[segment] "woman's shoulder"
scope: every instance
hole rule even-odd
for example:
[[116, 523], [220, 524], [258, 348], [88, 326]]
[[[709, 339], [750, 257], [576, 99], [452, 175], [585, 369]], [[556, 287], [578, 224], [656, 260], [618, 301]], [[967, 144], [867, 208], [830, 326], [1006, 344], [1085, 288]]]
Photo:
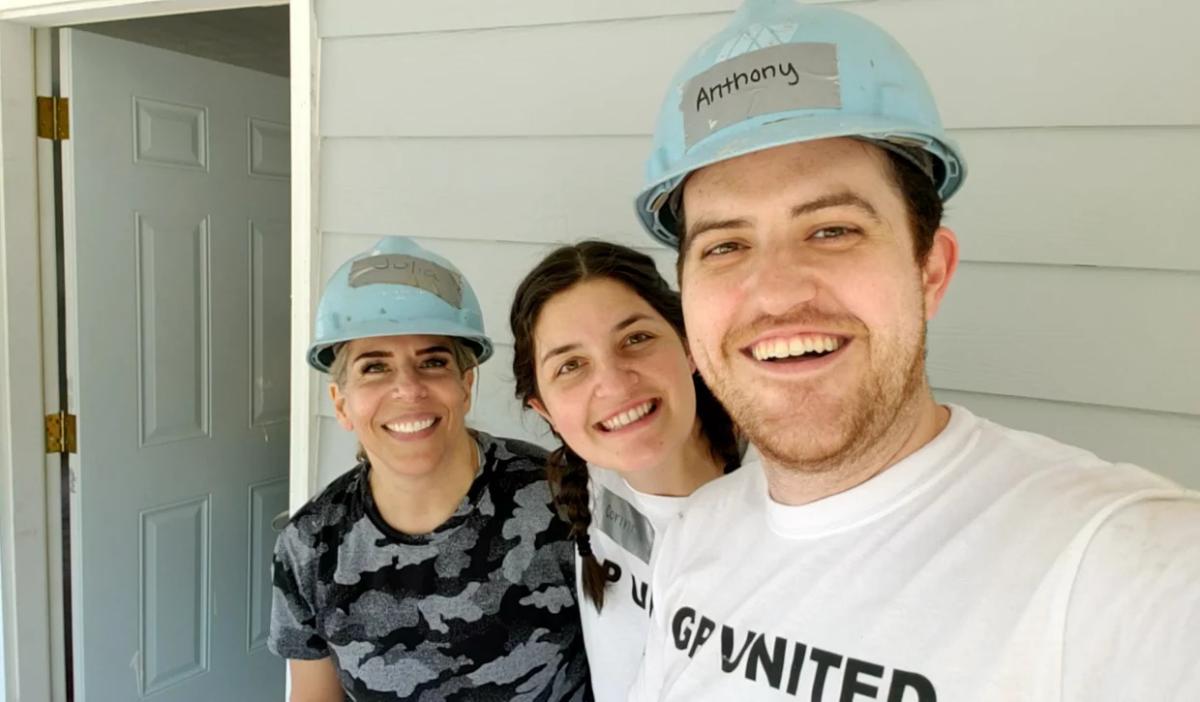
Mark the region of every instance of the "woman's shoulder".
[[542, 503], [552, 505], [551, 491], [547, 479], [547, 451], [532, 443], [518, 439], [494, 436], [476, 430], [475, 435], [483, 454], [484, 483], [494, 500], [527, 504]]
[[525, 471], [544, 472], [548, 454], [547, 450], [531, 442], [515, 438], [492, 435], [475, 429], [474, 434], [486, 461], [493, 462], [499, 467], [509, 471]]
[[297, 530], [305, 532], [316, 532], [337, 524], [355, 521], [360, 508], [367, 467], [361, 463], [333, 480], [319, 493], [308, 501], [289, 518], [288, 530]]

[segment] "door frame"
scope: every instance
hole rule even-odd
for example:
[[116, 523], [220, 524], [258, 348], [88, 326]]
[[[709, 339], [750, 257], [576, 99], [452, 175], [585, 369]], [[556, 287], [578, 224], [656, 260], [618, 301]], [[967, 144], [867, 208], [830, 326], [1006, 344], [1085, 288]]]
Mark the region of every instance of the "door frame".
[[44, 193], [52, 192], [51, 150], [46, 141], [35, 139], [35, 97], [49, 86], [47, 28], [158, 15], [290, 4], [291, 164], [291, 377], [289, 503], [293, 510], [303, 504], [315, 488], [317, 378], [301, 360], [311, 339], [310, 323], [319, 287], [318, 175], [319, 42], [314, 0], [0, 0], [0, 605], [3, 609], [3, 659], [6, 702], [65, 701], [65, 682], [61, 590], [61, 521], [58, 454], [48, 456], [44, 451], [43, 416], [58, 411], [57, 287], [54, 208]]

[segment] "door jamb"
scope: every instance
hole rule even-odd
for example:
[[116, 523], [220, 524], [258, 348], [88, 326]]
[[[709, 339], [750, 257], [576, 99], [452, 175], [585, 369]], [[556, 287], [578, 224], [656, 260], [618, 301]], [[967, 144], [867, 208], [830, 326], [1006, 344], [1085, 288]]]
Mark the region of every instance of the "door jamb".
[[[60, 592], [55, 583], [61, 582], [57, 457], [44, 454], [43, 416], [58, 410], [57, 347], [53, 229], [53, 205], [38, 195], [48, 175], [42, 163], [45, 147], [35, 139], [35, 82], [35, 28], [176, 13], [221, 10], [269, 4], [290, 4], [291, 120], [291, 373], [290, 506], [294, 510], [304, 503], [315, 488], [317, 378], [301, 360], [311, 339], [310, 324], [319, 286], [319, 233], [317, 227], [319, 42], [314, 0], [131, 0], [0, 0], [0, 560], [0, 605], [3, 609], [4, 697], [8, 702], [65, 701]], [[48, 223], [51, 236], [48, 250], [43, 233]]]

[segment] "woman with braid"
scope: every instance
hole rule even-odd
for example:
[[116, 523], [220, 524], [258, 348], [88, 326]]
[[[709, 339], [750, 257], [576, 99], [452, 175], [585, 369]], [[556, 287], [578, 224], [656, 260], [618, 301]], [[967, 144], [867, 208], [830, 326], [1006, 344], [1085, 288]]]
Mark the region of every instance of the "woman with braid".
[[738, 465], [738, 445], [730, 419], [698, 375], [687, 351], [679, 294], [669, 288], [649, 256], [612, 243], [587, 241], [553, 251], [526, 276], [517, 291], [510, 315], [515, 347], [513, 366], [517, 397], [543, 417], [563, 444], [548, 458], [548, 478], [560, 514], [569, 523], [577, 548], [578, 586], [582, 594], [580, 609], [594, 692], [598, 702], [624, 702], [638, 669], [649, 622], [649, 564], [655, 540], [694, 490]]

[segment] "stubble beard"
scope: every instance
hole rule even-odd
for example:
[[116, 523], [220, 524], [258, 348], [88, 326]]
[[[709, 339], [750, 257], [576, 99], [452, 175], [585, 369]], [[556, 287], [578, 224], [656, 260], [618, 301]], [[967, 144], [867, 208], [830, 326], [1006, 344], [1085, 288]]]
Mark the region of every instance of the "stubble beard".
[[[889, 434], [909, 423], [906, 419], [916, 414], [920, 398], [927, 390], [925, 371], [925, 331], [923, 326], [912, 341], [892, 343], [871, 366], [856, 389], [843, 399], [823, 397], [819, 390], [809, 391], [800, 388], [778, 407], [772, 407], [754, 394], [751, 388], [737, 383], [728, 372], [712, 379], [713, 391], [734, 420], [767, 462], [790, 472], [809, 474], [856, 473], [877, 453], [888, 454]], [[734, 352], [723, 348], [727, 368]], [[871, 344], [868, 336], [856, 338], [855, 343]]]

